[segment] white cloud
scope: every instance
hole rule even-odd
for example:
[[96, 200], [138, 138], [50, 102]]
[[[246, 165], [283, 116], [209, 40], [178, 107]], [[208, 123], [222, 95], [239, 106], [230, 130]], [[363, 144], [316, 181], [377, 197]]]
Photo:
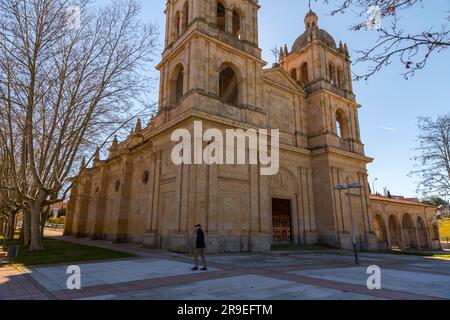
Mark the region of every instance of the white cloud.
[[398, 129], [397, 128], [385, 127], [378, 127], [381, 129], [389, 131], [398, 131]]

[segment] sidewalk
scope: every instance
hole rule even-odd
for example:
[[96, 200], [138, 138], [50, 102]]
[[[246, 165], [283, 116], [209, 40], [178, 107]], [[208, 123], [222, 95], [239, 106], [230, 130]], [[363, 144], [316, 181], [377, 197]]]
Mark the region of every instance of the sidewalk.
[[0, 269], [0, 300], [8, 300], [12, 299], [17, 300], [48, 300], [47, 296], [31, 278], [25, 273], [17, 268], [13, 266], [2, 266]]

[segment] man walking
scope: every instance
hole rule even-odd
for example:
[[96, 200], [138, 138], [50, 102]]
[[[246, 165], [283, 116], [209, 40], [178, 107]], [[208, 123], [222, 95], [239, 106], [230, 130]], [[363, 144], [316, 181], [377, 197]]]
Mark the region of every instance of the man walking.
[[198, 257], [201, 255], [203, 268], [202, 267], [201, 271], [207, 271], [207, 269], [205, 257], [205, 247], [206, 249], [205, 240], [205, 236], [200, 224], [199, 224], [195, 226], [196, 230], [196, 247], [194, 255], [195, 261], [195, 267], [191, 269], [194, 271], [198, 270]]

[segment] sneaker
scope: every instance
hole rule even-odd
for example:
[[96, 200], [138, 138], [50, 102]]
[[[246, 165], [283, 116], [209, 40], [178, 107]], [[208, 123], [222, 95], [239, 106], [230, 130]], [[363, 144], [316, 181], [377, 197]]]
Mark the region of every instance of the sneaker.
[[205, 267], [204, 267], [200, 270], [202, 271], [206, 271], [209, 270]]
[[195, 271], [199, 270], [198, 269], [198, 267], [194, 267], [190, 270]]

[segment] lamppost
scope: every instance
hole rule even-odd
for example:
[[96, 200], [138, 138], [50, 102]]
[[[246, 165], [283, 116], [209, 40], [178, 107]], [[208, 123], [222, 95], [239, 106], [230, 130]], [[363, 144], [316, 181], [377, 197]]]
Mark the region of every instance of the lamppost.
[[355, 259], [355, 263], [359, 265], [357, 246], [355, 232], [355, 228], [353, 218], [351, 199], [351, 189], [361, 189], [362, 187], [363, 186], [359, 183], [352, 183], [351, 185], [349, 181], [350, 177], [346, 177], [346, 184], [339, 184], [336, 188], [336, 189], [341, 190], [347, 190], [349, 209], [350, 220], [352, 232], [352, 240]]
[[379, 178], [375, 178], [373, 181], [372, 186], [373, 188], [372, 193], [375, 194], [376, 194], [375, 186], [375, 182], [379, 180]]

